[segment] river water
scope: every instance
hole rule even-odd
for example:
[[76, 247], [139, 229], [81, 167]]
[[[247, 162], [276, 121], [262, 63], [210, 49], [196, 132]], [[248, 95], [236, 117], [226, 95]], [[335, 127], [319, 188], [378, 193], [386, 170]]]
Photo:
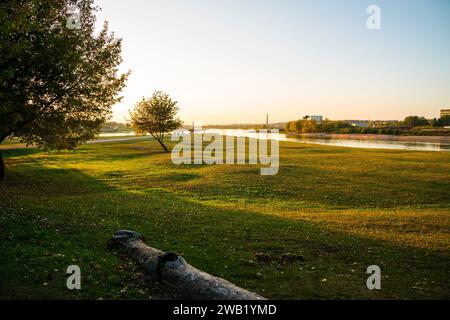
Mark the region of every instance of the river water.
[[[308, 138], [304, 137], [300, 138], [296, 138], [288, 137], [284, 134], [279, 134], [277, 139], [281, 141], [287, 141], [311, 144], [315, 144], [337, 146], [357, 148], [389, 149], [411, 150], [430, 151], [450, 151], [450, 143], [444, 142], [407, 141], [401, 140], [394, 136], [390, 138], [392, 140], [362, 139], [353, 139], [331, 138]], [[226, 129], [208, 129], [203, 132], [210, 133], [218, 133], [231, 136], [255, 138], [258, 136], [254, 131], [250, 130]], [[264, 135], [259, 135], [260, 138], [264, 138]]]
[[[392, 136], [390, 140], [374, 139], [367, 140], [367, 139], [318, 138], [308, 138], [304, 137], [300, 138], [296, 138], [288, 137], [284, 134], [280, 134], [275, 137], [281, 141], [288, 141], [301, 143], [325, 145], [358, 148], [387, 149], [412, 150], [423, 151], [450, 151], [450, 143], [446, 142], [434, 142], [412, 141], [408, 141], [400, 140], [397, 136]], [[259, 135], [252, 130], [230, 129], [208, 129], [195, 133], [213, 133], [239, 137], [260, 138], [264, 138], [263, 134]], [[113, 136], [123, 136], [125, 137], [134, 136], [134, 132], [128, 132], [126, 133], [104, 133], [100, 134], [100, 137]]]

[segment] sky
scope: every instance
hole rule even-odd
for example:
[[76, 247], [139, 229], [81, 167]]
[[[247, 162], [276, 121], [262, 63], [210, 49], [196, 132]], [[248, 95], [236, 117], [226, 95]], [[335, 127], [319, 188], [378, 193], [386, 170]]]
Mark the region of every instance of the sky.
[[[103, 9], [97, 14], [99, 26], [107, 19], [111, 31], [118, 37], [123, 39], [121, 71], [132, 71], [123, 93], [124, 99], [113, 107], [113, 120], [124, 122], [135, 103], [143, 97], [150, 97], [155, 90], [162, 90], [178, 102], [180, 118], [186, 123], [201, 121], [205, 124], [263, 123], [267, 112], [271, 123], [295, 120], [307, 115], [321, 115], [330, 119], [364, 119], [375, 120], [402, 119], [408, 115], [420, 115], [429, 118], [439, 117], [439, 109], [450, 108], [450, 0], [293, 0], [95, 0], [96, 4]], [[366, 12], [368, 5], [378, 5], [381, 13], [381, 30], [368, 30], [366, 23], [370, 15]]]

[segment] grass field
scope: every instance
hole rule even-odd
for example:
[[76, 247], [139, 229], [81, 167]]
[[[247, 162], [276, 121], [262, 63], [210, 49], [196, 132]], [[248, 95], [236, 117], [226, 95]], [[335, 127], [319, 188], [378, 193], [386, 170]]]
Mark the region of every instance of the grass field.
[[[423, 152], [355, 149], [280, 142], [280, 170], [276, 176], [260, 176], [259, 165], [176, 166], [154, 141], [131, 141], [85, 145], [72, 152], [46, 153], [33, 149], [2, 150], [7, 167], [6, 180], [0, 184], [0, 298], [137, 298], [142, 299], [171, 297], [172, 293], [160, 284], [144, 282], [139, 266], [106, 249], [106, 242], [117, 229], [132, 229], [143, 233], [148, 244], [159, 249], [178, 252], [197, 268], [226, 279], [269, 298], [288, 299], [381, 299], [450, 299], [450, 152]], [[82, 290], [69, 291], [66, 287], [66, 267], [72, 264], [80, 265], [82, 274]], [[370, 291], [366, 286], [366, 268], [373, 264], [381, 266], [383, 289]]]

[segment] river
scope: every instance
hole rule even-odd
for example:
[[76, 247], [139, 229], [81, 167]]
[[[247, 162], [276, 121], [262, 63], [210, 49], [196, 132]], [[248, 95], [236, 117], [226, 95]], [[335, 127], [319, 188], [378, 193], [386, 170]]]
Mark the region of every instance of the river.
[[[421, 137], [409, 137], [408, 141], [404, 141], [404, 137], [390, 136], [386, 140], [386, 136], [382, 136], [378, 139], [371, 136], [370, 139], [362, 138], [360, 134], [358, 138], [348, 138], [322, 137], [318, 138], [306, 137], [297, 138], [293, 137], [288, 137], [284, 134], [279, 134], [277, 139], [281, 141], [288, 141], [301, 143], [325, 145], [358, 148], [385, 149], [411, 150], [424, 151], [450, 151], [450, 139], [446, 139], [443, 141], [429, 142], [431, 141], [419, 141]], [[230, 136], [256, 138], [258, 136], [253, 130], [230, 129], [207, 129], [200, 132], [205, 133], [216, 133]], [[129, 132], [125, 133], [101, 133], [99, 137], [114, 136], [120, 136], [129, 137], [134, 136], [134, 132]], [[264, 138], [262, 134], [258, 138]]]

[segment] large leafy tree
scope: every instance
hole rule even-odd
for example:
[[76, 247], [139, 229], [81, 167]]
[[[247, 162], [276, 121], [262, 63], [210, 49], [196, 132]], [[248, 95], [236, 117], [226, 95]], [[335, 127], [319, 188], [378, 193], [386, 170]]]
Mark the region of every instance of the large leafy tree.
[[176, 116], [179, 109], [176, 101], [173, 101], [168, 94], [160, 91], [156, 91], [151, 98], [147, 99], [144, 98], [135, 105], [135, 109], [130, 113], [131, 121], [133, 126], [138, 132], [145, 133], [150, 133], [160, 144], [165, 151], [170, 152], [164, 142], [164, 135], [168, 132], [177, 129], [182, 123]]
[[[124, 86], [128, 75], [119, 73], [118, 66], [121, 62], [121, 40], [114, 37], [114, 33], [109, 33], [106, 21], [100, 32], [95, 33], [95, 13], [98, 9], [94, 5], [92, 0], [71, 1], [67, 0], [3, 0], [0, 4], [0, 144], [9, 136], [17, 136], [27, 144], [35, 144], [42, 149], [71, 149], [83, 142], [94, 137], [98, 133], [100, 124], [110, 118], [112, 105], [120, 100], [118, 94]], [[0, 153], [0, 178], [3, 178], [4, 168]], [[73, 20], [73, 10], [75, 3], [79, 19]], [[69, 25], [72, 20], [78, 24]]]

